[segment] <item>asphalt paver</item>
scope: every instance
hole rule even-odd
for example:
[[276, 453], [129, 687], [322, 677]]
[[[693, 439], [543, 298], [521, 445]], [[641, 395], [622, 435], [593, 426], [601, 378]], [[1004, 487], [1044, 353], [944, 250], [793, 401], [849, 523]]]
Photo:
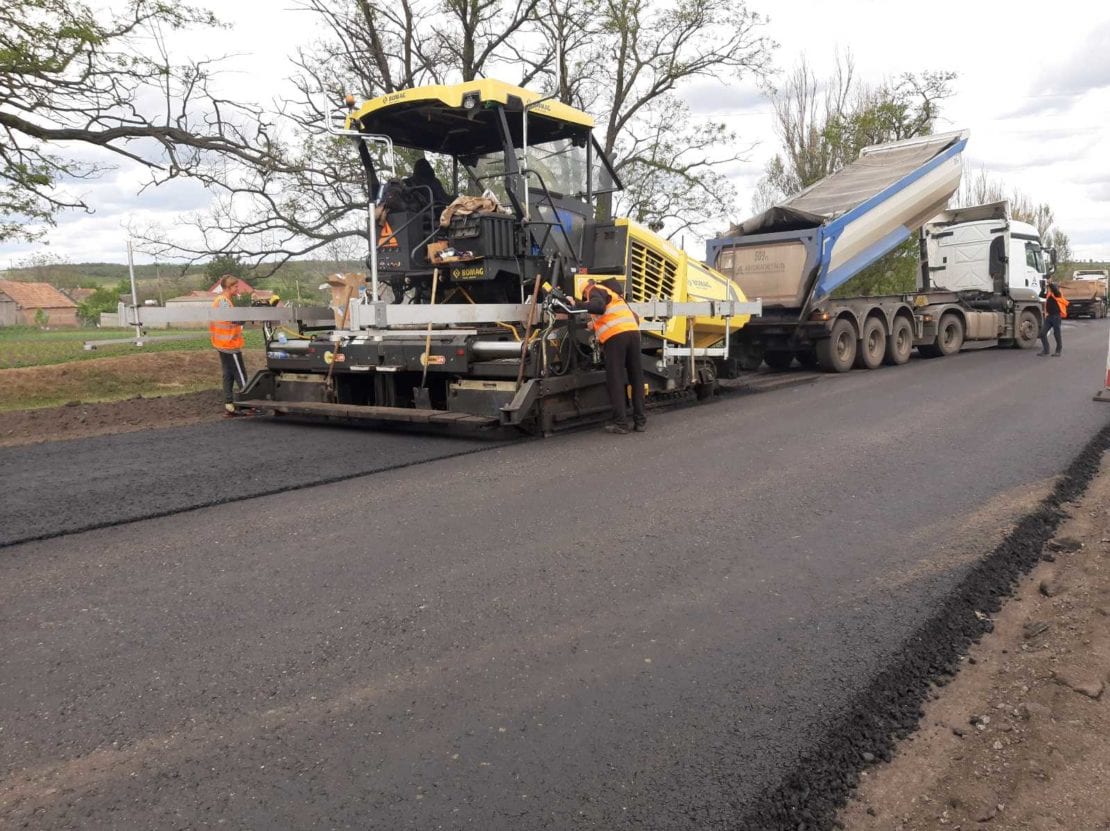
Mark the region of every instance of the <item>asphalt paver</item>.
[[827, 736], [827, 727], [902, 649], [920, 625], [1107, 422], [1110, 411], [1089, 399], [1104, 375], [1106, 324], [1081, 322], [1066, 328], [1066, 357], [1040, 360], [1028, 352], [989, 350], [842, 377], [654, 416], [646, 434], [615, 437], [593, 432], [504, 446], [301, 490], [9, 547], [0, 556], [0, 825], [39, 827], [147, 827], [560, 828], [736, 828], [753, 806]]

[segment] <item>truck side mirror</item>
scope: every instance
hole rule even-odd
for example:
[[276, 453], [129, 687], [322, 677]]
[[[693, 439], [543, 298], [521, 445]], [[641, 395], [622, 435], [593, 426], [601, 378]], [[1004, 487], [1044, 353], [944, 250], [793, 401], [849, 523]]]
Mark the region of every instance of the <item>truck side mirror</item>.
[[1046, 277], [1051, 277], [1056, 273], [1057, 267], [1057, 248], [1044, 248], [1045, 257]]
[[1008, 259], [1005, 252], [1005, 238], [1001, 236], [994, 238], [990, 244], [989, 255], [989, 274], [992, 279], [999, 280], [1005, 276]]

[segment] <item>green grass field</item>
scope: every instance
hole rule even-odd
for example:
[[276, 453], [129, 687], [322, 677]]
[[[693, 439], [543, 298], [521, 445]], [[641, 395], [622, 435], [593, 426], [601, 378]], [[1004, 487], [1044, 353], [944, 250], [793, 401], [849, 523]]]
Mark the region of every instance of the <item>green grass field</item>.
[[[5, 369], [57, 364], [121, 355], [176, 351], [191, 351], [211, 348], [207, 330], [161, 330], [148, 332], [148, 336], [156, 340], [139, 347], [123, 342], [134, 337], [134, 329], [98, 329], [94, 328], [43, 330], [33, 327], [0, 327], [0, 369]], [[263, 345], [262, 332], [257, 328], [247, 328], [244, 332], [247, 349], [261, 349]], [[86, 340], [120, 339], [120, 345], [101, 346], [94, 350], [87, 351], [82, 347]], [[189, 340], [157, 341], [158, 336], [191, 334], [196, 336]]]

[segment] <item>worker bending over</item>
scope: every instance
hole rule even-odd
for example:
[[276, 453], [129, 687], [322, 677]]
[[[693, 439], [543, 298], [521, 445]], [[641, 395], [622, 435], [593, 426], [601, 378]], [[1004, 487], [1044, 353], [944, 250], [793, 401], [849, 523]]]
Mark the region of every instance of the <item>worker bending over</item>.
[[[237, 385], [241, 392], [247, 384], [246, 373], [241, 350], [244, 344], [241, 323], [229, 321], [210, 321], [209, 327], [212, 346], [218, 351], [221, 361], [226, 415], [231, 418], [237, 414], [233, 402], [233, 386]], [[239, 279], [232, 275], [224, 275], [219, 282], [221, 291], [212, 304], [213, 309], [234, 308], [233, 297], [238, 287]]]
[[619, 282], [611, 278], [599, 284], [589, 280], [583, 290], [582, 305], [591, 316], [591, 327], [602, 347], [608, 394], [613, 412], [613, 420], [603, 428], [608, 432], [618, 434], [629, 434], [627, 409], [626, 382], [631, 388], [633, 428], [636, 432], [644, 432], [646, 428], [644, 383], [643, 378], [641, 341], [638, 318], [623, 298]]

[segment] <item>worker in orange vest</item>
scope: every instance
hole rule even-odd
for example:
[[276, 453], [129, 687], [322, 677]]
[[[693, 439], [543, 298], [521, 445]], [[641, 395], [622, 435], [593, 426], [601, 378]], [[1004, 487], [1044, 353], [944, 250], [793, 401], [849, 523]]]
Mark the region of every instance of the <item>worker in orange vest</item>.
[[581, 306], [591, 315], [591, 327], [601, 345], [605, 368], [608, 394], [613, 412], [613, 420], [603, 428], [609, 433], [624, 434], [630, 433], [627, 412], [626, 380], [631, 389], [633, 420], [632, 428], [637, 432], [646, 431], [645, 402], [641, 342], [638, 319], [624, 299], [620, 283], [611, 278], [599, 283], [588, 281], [584, 288]]
[[[212, 346], [218, 351], [221, 363], [226, 417], [232, 417], [238, 414], [233, 404], [233, 388], [236, 384], [241, 392], [247, 385], [245, 366], [241, 352], [244, 342], [241, 323], [230, 321], [210, 321], [209, 327]], [[221, 291], [212, 304], [213, 309], [234, 308], [233, 300], [239, 281], [237, 277], [228, 274], [221, 277], [219, 284]]]
[[1061, 324], [1062, 319], [1066, 318], [1068, 302], [1060, 292], [1058, 284], [1049, 282], [1045, 302], [1045, 318], [1040, 334], [1043, 350], [1037, 355], [1042, 356], [1049, 356], [1048, 332], [1052, 331], [1056, 345], [1056, 349], [1052, 356], [1060, 356], [1062, 351]]

